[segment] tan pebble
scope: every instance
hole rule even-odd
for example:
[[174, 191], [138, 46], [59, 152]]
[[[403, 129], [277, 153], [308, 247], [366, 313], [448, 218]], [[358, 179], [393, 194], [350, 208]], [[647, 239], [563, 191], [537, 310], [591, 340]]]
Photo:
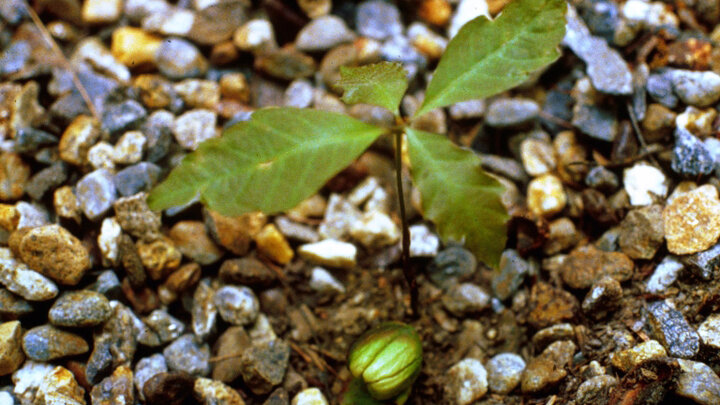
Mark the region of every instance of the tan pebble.
[[539, 216], [550, 216], [562, 211], [565, 207], [567, 202], [567, 198], [561, 181], [554, 175], [550, 174], [546, 174], [532, 180], [528, 185], [527, 194], [527, 204], [530, 211]]
[[56, 213], [59, 217], [71, 219], [77, 223], [81, 223], [81, 213], [79, 204], [71, 186], [63, 186], [57, 189], [56, 189], [53, 195], [53, 203]]
[[204, 212], [206, 226], [212, 236], [219, 244], [233, 253], [241, 256], [247, 254], [253, 237], [259, 232], [267, 222], [267, 218], [265, 214], [258, 212], [247, 213], [236, 217], [230, 217], [224, 216], [214, 211], [206, 210]]
[[7, 231], [14, 231], [17, 227], [20, 220], [20, 213], [14, 205], [4, 204], [0, 204], [0, 227]]
[[446, 0], [423, 0], [418, 9], [418, 16], [423, 20], [430, 24], [441, 27], [446, 25], [451, 17], [452, 11], [450, 3]]
[[22, 350], [22, 328], [19, 321], [11, 321], [0, 324], [0, 376], [11, 374], [20, 367], [25, 358], [24, 352]]
[[44, 376], [38, 386], [38, 390], [35, 396], [35, 404], [55, 404], [53, 403], [68, 405], [85, 405], [84, 390], [78, 383], [71, 371], [61, 366], [57, 366], [51, 372]]
[[69, 163], [76, 165], [84, 165], [87, 161], [87, 155], [89, 150], [99, 139], [101, 134], [100, 123], [92, 117], [84, 115], [80, 115], [73, 120], [63, 133], [58, 146], [60, 158]]
[[294, 252], [285, 238], [278, 230], [274, 224], [267, 224], [254, 238], [257, 245], [259, 252], [270, 258], [272, 260], [280, 264], [287, 264], [294, 258]]
[[715, 244], [720, 236], [720, 201], [717, 189], [711, 185], [705, 185], [691, 191], [679, 195], [668, 205], [664, 209], [662, 214], [663, 218], [665, 237], [669, 251], [674, 254], [690, 254], [703, 251]]
[[642, 363], [647, 360], [657, 357], [662, 357], [667, 355], [666, 351], [662, 345], [655, 340], [649, 340], [638, 345], [632, 348], [613, 353], [611, 354], [610, 359], [613, 366], [625, 372], [629, 371], [634, 367]]
[[111, 48], [111, 52], [116, 59], [124, 65], [132, 68], [144, 65], [153, 65], [155, 60], [155, 54], [162, 44], [162, 40], [160, 37], [150, 34], [139, 28], [125, 26], [116, 29], [112, 35]]
[[22, 159], [19, 155], [9, 152], [0, 153], [0, 201], [5, 201], [16, 200], [22, 197], [24, 193], [25, 186], [30, 176], [30, 168]]
[[166, 236], [151, 242], [146, 242], [140, 241], [136, 242], [137, 250], [144, 267], [151, 279], [156, 280], [162, 279], [179, 266], [182, 259], [182, 254], [175, 247], [170, 239]]
[[241, 73], [230, 73], [224, 75], [220, 80], [220, 88], [221, 94], [225, 97], [231, 98], [246, 104], [249, 100], [249, 88], [245, 76]]
[[180, 221], [171, 228], [169, 235], [178, 250], [184, 255], [202, 265], [206, 265], [214, 263], [222, 257], [223, 252], [212, 240], [206, 231], [205, 225], [199, 221]]

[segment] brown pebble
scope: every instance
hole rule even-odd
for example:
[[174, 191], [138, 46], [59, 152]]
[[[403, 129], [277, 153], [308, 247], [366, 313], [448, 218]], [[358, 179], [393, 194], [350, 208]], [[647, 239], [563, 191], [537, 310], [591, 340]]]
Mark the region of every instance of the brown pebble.
[[231, 326], [218, 338], [214, 348], [215, 357], [221, 359], [213, 364], [212, 378], [224, 382], [231, 382], [241, 375], [240, 368], [242, 364], [241, 359], [242, 354], [245, 349], [250, 346], [251, 342], [250, 338], [247, 334], [242, 326]]
[[564, 282], [570, 287], [576, 289], [585, 289], [590, 287], [596, 281], [604, 276], [609, 276], [621, 282], [627, 280], [632, 276], [634, 268], [634, 263], [628, 256], [623, 253], [617, 252], [605, 252], [596, 248], [591, 245], [587, 245], [576, 249], [570, 253], [561, 266], [560, 270], [560, 274]]
[[566, 321], [574, 317], [578, 307], [578, 301], [573, 295], [566, 291], [552, 286], [546, 283], [539, 282], [532, 287], [529, 306], [531, 309], [528, 318], [528, 322], [534, 327], [538, 329]]
[[219, 275], [225, 282], [233, 284], [239, 284], [251, 286], [266, 286], [272, 284], [276, 279], [276, 274], [264, 264], [260, 261], [253, 257], [242, 258], [225, 260], [221, 266], [219, 271]]
[[206, 231], [205, 225], [199, 221], [180, 221], [173, 226], [169, 232], [169, 236], [173, 241], [177, 249], [185, 256], [193, 260], [202, 265], [208, 265], [214, 263], [222, 257], [223, 252], [211, 239]]
[[0, 155], [0, 201], [10, 201], [20, 199], [24, 193], [25, 186], [30, 176], [30, 167], [22, 160], [20, 156], [14, 153], [5, 152]]
[[147, 380], [143, 388], [143, 393], [146, 399], [146, 403], [151, 404], [174, 405], [182, 405], [187, 397], [193, 394], [194, 381], [194, 377], [184, 373], [176, 372], [164, 372], [155, 375]]
[[136, 247], [131, 238], [127, 234], [122, 234], [118, 242], [118, 257], [121, 264], [126, 273], [128, 281], [133, 288], [142, 288], [145, 284], [147, 277], [143, 264]]

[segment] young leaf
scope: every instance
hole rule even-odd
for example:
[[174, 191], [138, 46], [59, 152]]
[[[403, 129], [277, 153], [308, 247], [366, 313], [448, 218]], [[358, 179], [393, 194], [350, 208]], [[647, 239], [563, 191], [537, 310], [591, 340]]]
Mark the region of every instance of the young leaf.
[[406, 71], [399, 63], [383, 62], [359, 67], [340, 67], [341, 79], [338, 84], [344, 91], [342, 100], [349, 104], [362, 103], [370, 104], [386, 108], [397, 115], [400, 102], [408, 86]]
[[434, 222], [442, 238], [463, 241], [478, 259], [496, 268], [506, 240], [505, 223], [509, 218], [499, 198], [504, 189], [500, 184], [481, 169], [480, 160], [470, 151], [459, 148], [442, 135], [406, 128], [413, 181], [421, 192], [424, 216]]
[[185, 157], [178, 167], [173, 170], [165, 181], [151, 192], [148, 203], [152, 209], [158, 210], [187, 203], [197, 195], [210, 208], [223, 214], [232, 216], [253, 211], [262, 211], [269, 214], [280, 212], [292, 208], [315, 192], [330, 178], [348, 165], [374, 141], [385, 130], [343, 115], [324, 111], [289, 108], [274, 108], [255, 111], [250, 121], [242, 122], [227, 129], [222, 137], [206, 141], [194, 152]]
[[419, 116], [434, 108], [447, 106], [460, 101], [483, 98], [499, 93], [521, 83], [534, 71], [556, 60], [560, 54], [558, 46], [564, 35], [567, 5], [565, 0], [516, 0], [507, 5], [499, 17], [492, 22], [483, 16], [478, 17], [466, 24], [450, 42], [440, 61], [426, 92], [424, 102], [414, 116]]

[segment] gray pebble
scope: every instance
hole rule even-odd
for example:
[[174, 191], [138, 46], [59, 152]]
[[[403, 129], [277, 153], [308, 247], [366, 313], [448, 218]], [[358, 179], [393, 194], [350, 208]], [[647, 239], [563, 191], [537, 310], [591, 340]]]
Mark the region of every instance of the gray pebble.
[[712, 280], [720, 269], [720, 244], [716, 244], [707, 250], [690, 255], [682, 256], [681, 260], [693, 274], [707, 281]]
[[65, 164], [61, 162], [59, 162], [49, 167], [42, 169], [35, 174], [25, 186], [26, 193], [35, 200], [41, 200], [42, 198], [48, 190], [56, 188], [65, 182], [67, 178], [67, 168]]
[[117, 190], [121, 196], [130, 196], [143, 191], [148, 191], [154, 186], [161, 174], [161, 168], [153, 163], [147, 162], [141, 162], [134, 165], [126, 167], [115, 174], [113, 181]]
[[711, 367], [704, 363], [682, 359], [678, 359], [681, 370], [677, 383], [676, 393], [681, 396], [692, 399], [698, 404], [711, 405], [720, 403], [720, 378]]
[[213, 111], [202, 109], [196, 109], [187, 112], [175, 119], [172, 130], [176, 140], [184, 148], [190, 150], [195, 150], [201, 142], [214, 137], [218, 135], [215, 128], [217, 117]]
[[446, 309], [457, 316], [461, 316], [472, 313], [477, 313], [488, 307], [490, 300], [490, 295], [476, 285], [471, 283], [456, 284], [449, 289], [442, 298], [442, 303]]
[[473, 254], [464, 248], [454, 246], [447, 248], [436, 255], [428, 266], [427, 271], [428, 275], [432, 282], [443, 289], [447, 289], [459, 282], [460, 279], [471, 276], [475, 271], [477, 266], [477, 261]]
[[84, 176], [76, 185], [76, 195], [81, 208], [87, 217], [91, 220], [96, 220], [102, 217], [112, 206], [117, 196], [112, 173], [105, 169], [98, 169]]
[[138, 102], [134, 100], [127, 100], [119, 104], [114, 104], [107, 107], [102, 117], [102, 128], [111, 134], [114, 134], [137, 128], [146, 117], [147, 113], [144, 107]]
[[675, 146], [673, 149], [673, 157], [671, 163], [671, 169], [682, 176], [693, 177], [711, 174], [715, 169], [715, 162], [714, 158], [703, 142], [698, 139], [685, 129], [678, 127], [675, 132]]
[[207, 376], [211, 369], [209, 361], [210, 357], [210, 350], [208, 344], [200, 344], [196, 342], [195, 337], [191, 334], [186, 334], [177, 339], [163, 350], [163, 354], [166, 360], [169, 369], [173, 371], [181, 371], [196, 376]]
[[676, 258], [672, 256], [666, 256], [656, 267], [652, 275], [648, 278], [646, 286], [646, 291], [655, 294], [661, 294], [676, 281], [679, 273], [684, 267], [682, 263]]
[[29, 127], [17, 128], [14, 140], [14, 151], [20, 153], [25, 153], [35, 151], [41, 146], [49, 144], [54, 144], [59, 141], [57, 137], [47, 132]]
[[265, 394], [270, 393], [273, 387], [278, 385], [282, 382], [288, 366], [290, 351], [289, 345], [282, 340], [278, 339], [259, 345], [254, 345], [247, 349], [242, 355], [240, 368], [243, 379], [252, 392], [256, 394]]
[[403, 27], [399, 10], [392, 4], [379, 0], [371, 0], [363, 3], [358, 7], [356, 17], [356, 26], [360, 35], [380, 40], [402, 33]]
[[665, 301], [658, 301], [648, 304], [647, 308], [649, 315], [650, 324], [652, 325], [655, 335], [667, 350], [670, 356], [681, 358], [692, 358], [697, 354], [700, 344], [700, 338], [694, 328], [692, 328], [682, 314]]
[[159, 110], [154, 112], [146, 119], [141, 128], [141, 130], [146, 137], [146, 160], [153, 163], [157, 162], [167, 155], [172, 141], [172, 128], [175, 117], [172, 113], [164, 110]]
[[29, 302], [14, 294], [4, 288], [0, 288], [0, 316], [2, 316], [6, 319], [16, 319], [28, 314], [33, 311], [33, 307]]
[[340, 44], [354, 40], [356, 36], [353, 31], [349, 29], [343, 20], [339, 17], [332, 15], [327, 15], [314, 19], [301, 29], [295, 41], [296, 48], [301, 51], [323, 51], [328, 50]]
[[23, 337], [23, 349], [28, 358], [36, 361], [45, 362], [64, 357], [85, 353], [89, 350], [89, 346], [85, 340], [79, 336], [56, 328], [50, 325], [43, 325], [28, 330]]
[[299, 79], [292, 81], [285, 91], [283, 104], [287, 107], [306, 108], [310, 107], [313, 101], [314, 90], [312, 84], [308, 81], [304, 79]]
[[589, 171], [585, 177], [584, 181], [587, 186], [598, 190], [605, 193], [611, 193], [617, 190], [620, 184], [618, 177], [616, 174], [603, 166], [596, 166]]
[[208, 63], [195, 45], [188, 41], [177, 37], [169, 37], [164, 39], [156, 54], [156, 63], [159, 71], [167, 77], [174, 80], [201, 76], [208, 70]]
[[165, 359], [162, 354], [157, 353], [147, 357], [143, 358], [138, 361], [135, 367], [134, 374], [134, 382], [141, 400], [144, 400], [143, 388], [146, 382], [152, 377], [157, 374], [168, 371], [167, 365]]
[[255, 321], [259, 312], [259, 301], [251, 289], [243, 286], [232, 286], [228, 285], [222, 287], [215, 292], [214, 298], [214, 302], [220, 315], [225, 321], [234, 325], [247, 325]]
[[679, 101], [673, 90], [672, 71], [670, 70], [662, 70], [655, 73], [650, 74], [647, 81], [646, 88], [649, 95], [656, 101], [666, 107], [671, 109], [676, 107]]
[[536, 118], [540, 109], [538, 104], [534, 101], [529, 99], [513, 98], [500, 98], [491, 103], [486, 113], [486, 122], [489, 126], [496, 127], [512, 127], [528, 123]]
[[493, 294], [501, 300], [505, 300], [511, 297], [522, 284], [526, 276], [531, 270], [529, 263], [519, 255], [517, 251], [512, 249], [508, 249], [503, 252], [500, 261], [500, 272], [495, 274], [492, 281]]
[[158, 309], [151, 312], [148, 316], [144, 318], [144, 323], [156, 333], [162, 343], [166, 343], [171, 341], [180, 337], [185, 330], [185, 326], [183, 322], [172, 316], [165, 310], [161, 309]]
[[490, 359], [486, 365], [486, 369], [488, 373], [488, 385], [491, 391], [500, 394], [506, 394], [512, 391], [520, 382], [522, 374], [526, 366], [525, 362], [519, 355], [512, 353], [501, 353]]
[[605, 108], [599, 106], [588, 104], [584, 104], [580, 103], [575, 105], [573, 109], [573, 113], [572, 124], [585, 134], [591, 137], [612, 143], [619, 131], [617, 119], [615, 113]]
[[673, 70], [671, 76], [672, 84], [676, 95], [686, 104], [698, 107], [705, 107], [714, 103], [720, 99], [720, 75], [710, 71], [705, 71]]
[[86, 290], [70, 291], [63, 294], [56, 300], [50, 309], [48, 314], [49, 320], [53, 325], [69, 327], [87, 327], [97, 325], [105, 321], [111, 316], [112, 312], [109, 302], [105, 296], [97, 292]]

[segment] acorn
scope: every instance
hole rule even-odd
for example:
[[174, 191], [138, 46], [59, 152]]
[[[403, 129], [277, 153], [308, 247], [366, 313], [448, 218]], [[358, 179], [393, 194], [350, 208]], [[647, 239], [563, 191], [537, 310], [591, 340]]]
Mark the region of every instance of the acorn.
[[351, 373], [357, 378], [363, 381], [372, 397], [378, 400], [385, 400], [393, 398], [408, 390], [420, 373], [422, 362], [422, 345], [419, 337], [413, 327], [400, 322], [386, 322], [366, 332], [355, 341], [350, 349], [348, 361]]

